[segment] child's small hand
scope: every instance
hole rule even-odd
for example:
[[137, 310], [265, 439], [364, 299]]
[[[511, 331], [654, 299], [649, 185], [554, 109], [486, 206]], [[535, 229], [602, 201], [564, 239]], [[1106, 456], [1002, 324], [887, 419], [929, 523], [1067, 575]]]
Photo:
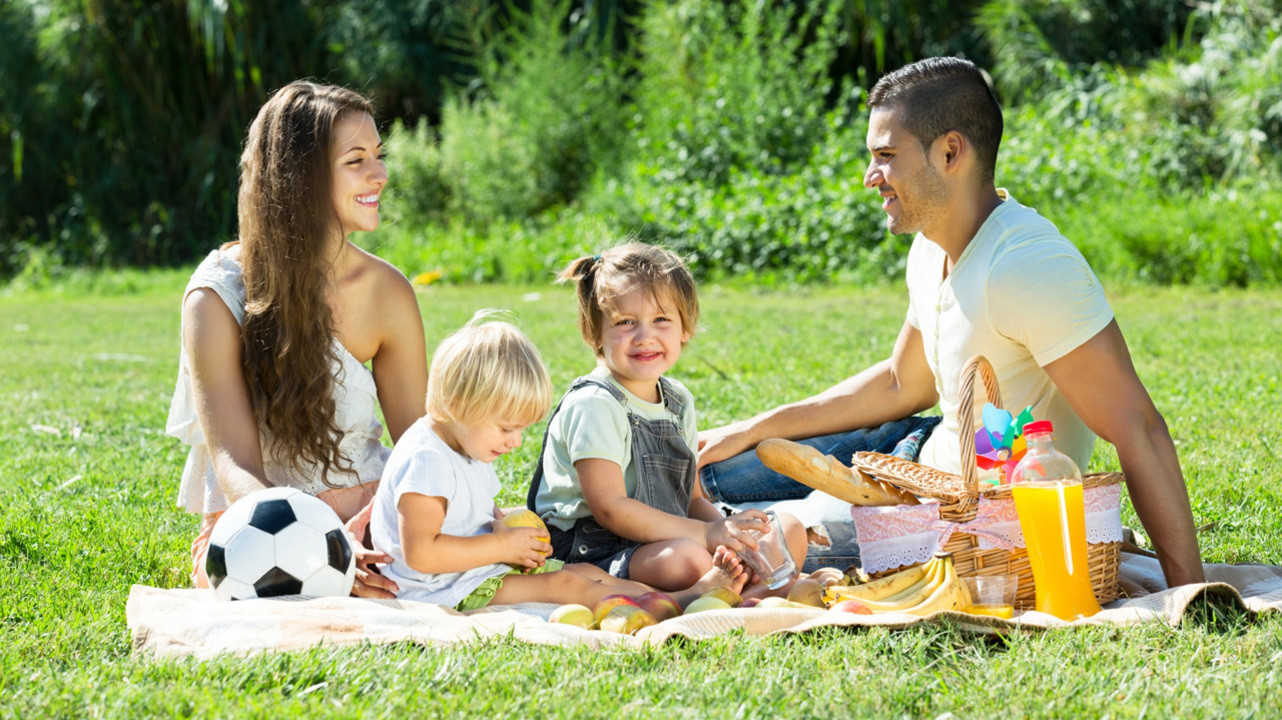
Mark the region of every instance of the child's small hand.
[[528, 568], [541, 567], [552, 550], [548, 537], [542, 529], [526, 527], [510, 527], [496, 522], [495, 535], [501, 540], [503, 547], [501, 561], [510, 565]]
[[758, 548], [758, 542], [752, 532], [763, 533], [768, 532], [768, 517], [764, 512], [757, 510], [747, 510], [730, 516], [722, 520], [708, 523], [705, 533], [705, 544], [711, 553], [717, 546], [722, 545], [736, 552], [746, 547], [754, 550]]

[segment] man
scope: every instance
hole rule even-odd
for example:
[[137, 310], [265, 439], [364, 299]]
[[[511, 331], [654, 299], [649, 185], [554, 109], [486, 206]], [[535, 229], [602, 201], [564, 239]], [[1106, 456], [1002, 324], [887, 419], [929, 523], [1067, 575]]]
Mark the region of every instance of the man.
[[[906, 263], [910, 299], [907, 317], [889, 358], [819, 394], [700, 435], [701, 479], [710, 498], [731, 502], [800, 496], [809, 490], [762, 468], [750, 451], [765, 438], [800, 439], [847, 463], [854, 450], [884, 451], [925, 438], [918, 461], [946, 471], [960, 472], [958, 413], [959, 374], [968, 358], [980, 353], [992, 361], [1008, 409], [1032, 405], [1034, 417], [1054, 422], [1056, 446], [1085, 469], [1096, 435], [1115, 445], [1133, 505], [1152, 541], [1170, 586], [1204, 580], [1187, 491], [1169, 431], [1136, 373], [1125, 342], [1096, 277], [1074, 246], [1049, 222], [994, 185], [995, 168], [1003, 124], [1001, 110], [982, 73], [970, 62], [955, 58], [930, 58], [904, 67], [882, 78], [870, 93], [867, 143], [871, 158], [863, 183], [880, 194], [891, 232], [916, 234]], [[912, 416], [940, 402], [944, 421]]]

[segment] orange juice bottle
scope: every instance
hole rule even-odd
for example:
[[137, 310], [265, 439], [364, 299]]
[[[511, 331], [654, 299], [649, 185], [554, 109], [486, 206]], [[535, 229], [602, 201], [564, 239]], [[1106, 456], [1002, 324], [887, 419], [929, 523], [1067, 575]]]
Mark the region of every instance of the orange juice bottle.
[[1035, 582], [1035, 610], [1067, 620], [1090, 616], [1100, 611], [1089, 578], [1085, 533], [1084, 494], [1079, 470], [1071, 459], [1055, 450], [1052, 443], [1052, 425], [1048, 420], [1026, 424], [1023, 430], [1027, 443], [1027, 453], [1011, 474], [1012, 491]]

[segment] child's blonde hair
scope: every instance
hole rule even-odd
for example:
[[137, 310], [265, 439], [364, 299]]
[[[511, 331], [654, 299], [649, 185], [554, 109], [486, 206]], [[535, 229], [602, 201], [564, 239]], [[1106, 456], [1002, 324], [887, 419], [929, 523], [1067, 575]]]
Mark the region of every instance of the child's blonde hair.
[[497, 418], [529, 426], [541, 419], [552, 402], [552, 384], [537, 348], [522, 332], [509, 322], [495, 320], [502, 312], [483, 310], [476, 313], [468, 324], [442, 341], [433, 355], [429, 373], [426, 410], [437, 421], [469, 424]]
[[614, 246], [597, 255], [581, 257], [571, 262], [557, 277], [558, 283], [575, 282], [578, 305], [579, 327], [584, 340], [599, 357], [603, 355], [602, 332], [615, 300], [639, 289], [647, 290], [658, 304], [667, 294], [674, 302], [685, 332], [691, 335], [695, 334], [699, 313], [699, 306], [695, 281], [684, 261], [673, 252], [663, 247], [636, 242], [630, 242]]

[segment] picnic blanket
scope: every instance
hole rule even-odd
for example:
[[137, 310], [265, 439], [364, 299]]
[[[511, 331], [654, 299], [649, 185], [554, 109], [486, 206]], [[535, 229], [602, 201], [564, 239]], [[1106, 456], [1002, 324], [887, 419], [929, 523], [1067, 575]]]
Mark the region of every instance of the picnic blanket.
[[536, 644], [602, 647], [656, 645], [678, 636], [698, 641], [738, 630], [751, 635], [801, 633], [827, 626], [876, 626], [897, 629], [925, 623], [949, 622], [976, 633], [1036, 631], [1093, 625], [1131, 625], [1160, 622], [1176, 627], [1192, 604], [1218, 600], [1251, 615], [1282, 610], [1282, 566], [1251, 564], [1206, 564], [1207, 583], [1167, 589], [1156, 557], [1134, 548], [1135, 552], [1123, 552], [1119, 573], [1124, 598], [1113, 602], [1095, 616], [1068, 622], [1037, 612], [1025, 612], [1011, 620], [946, 612], [923, 618], [899, 614], [859, 615], [815, 609], [747, 609], [713, 610], [674, 618], [644, 629], [631, 636], [546, 622], [556, 605], [535, 603], [491, 607], [463, 614], [443, 606], [407, 601], [350, 598], [282, 598], [219, 602], [208, 589], [160, 589], [138, 585], [132, 587], [125, 609], [135, 651], [161, 657], [191, 657], [203, 659], [229, 653], [242, 655], [274, 650], [291, 650], [317, 645], [340, 646], [364, 643], [412, 642], [436, 645], [509, 637]]

